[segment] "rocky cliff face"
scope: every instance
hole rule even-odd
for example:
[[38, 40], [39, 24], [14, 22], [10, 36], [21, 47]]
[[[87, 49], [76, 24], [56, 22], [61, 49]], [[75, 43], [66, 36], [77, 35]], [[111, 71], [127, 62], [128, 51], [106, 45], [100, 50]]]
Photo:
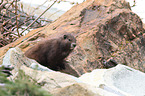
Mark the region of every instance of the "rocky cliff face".
[[[136, 14], [131, 11], [128, 3], [123, 0], [87, 0], [87, 1], [73, 7], [54, 22], [42, 28], [37, 29], [30, 32], [16, 41], [0, 49], [0, 63], [4, 65], [13, 65], [14, 69], [12, 72], [13, 76], [11, 77], [13, 81], [19, 72], [18, 71], [20, 68], [24, 73], [30, 77], [45, 89], [46, 89], [50, 92], [55, 96], [131, 96], [129, 95], [144, 96], [145, 94], [144, 90], [145, 88], [144, 84], [145, 78], [145, 74], [141, 72], [145, 72], [145, 63], [144, 65], [145, 57], [144, 55], [145, 51], [145, 37], [143, 25], [141, 19]], [[53, 38], [53, 37], [66, 32], [74, 34], [77, 40], [77, 46], [67, 59], [70, 65], [66, 72], [70, 72], [71, 75], [64, 74], [60, 72], [55, 72], [40, 65], [35, 61], [29, 59], [24, 56], [21, 50], [24, 52], [42, 39], [47, 38]], [[104, 68], [108, 68], [109, 64], [104, 62], [112, 62], [108, 60], [112, 60], [125, 65], [120, 65], [120, 64], [113, 68], [109, 69], [101, 69]], [[74, 71], [78, 71], [78, 74], [83, 75], [78, 78], [73, 76], [72, 76]], [[68, 70], [72, 67], [71, 72]], [[11, 48], [15, 46], [17, 48]], [[90, 71], [92, 73], [86, 73]]]
[[79, 71], [80, 75], [81, 74], [94, 70], [92, 69], [101, 68], [105, 68], [105, 67], [102, 62], [104, 60], [108, 60], [112, 59], [120, 63], [127, 65], [131, 67], [142, 71], [145, 72], [145, 68], [144, 63], [145, 59], [144, 52], [145, 54], [144, 47], [145, 38], [144, 33], [145, 32], [143, 26], [141, 19], [134, 13], [130, 10], [130, 7], [128, 3], [123, 0], [86, 0], [88, 1], [81, 3], [83, 4], [76, 5], [51, 24], [42, 28], [34, 30], [29, 33], [15, 42], [8, 45], [0, 49], [1, 53], [0, 54], [2, 57], [4, 54], [9, 48], [18, 46], [20, 48], [24, 51], [26, 50], [33, 45], [43, 38], [49, 38], [65, 32], [72, 33], [76, 36], [77, 42], [77, 46], [73, 53], [67, 58], [67, 59], [74, 68]]

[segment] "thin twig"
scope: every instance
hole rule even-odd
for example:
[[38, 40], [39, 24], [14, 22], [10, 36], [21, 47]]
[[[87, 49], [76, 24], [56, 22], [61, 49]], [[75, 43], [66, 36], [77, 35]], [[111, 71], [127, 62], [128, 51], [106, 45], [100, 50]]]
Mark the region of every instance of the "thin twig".
[[16, 19], [16, 23], [18, 36], [19, 38], [20, 36], [18, 28], [18, 22], [17, 9], [17, 0], [15, 2], [15, 11]]
[[12, 31], [8, 30], [8, 29], [4, 27], [2, 28], [8, 32], [12, 33]]
[[62, 10], [59, 10], [55, 12], [46, 18], [49, 18], [58, 12]]
[[51, 22], [53, 21], [42, 19], [38, 19], [41, 21]]
[[58, 0], [56, 0], [52, 3], [54, 4], [50, 4], [52, 5], [48, 7], [43, 13], [38, 16], [40, 17], [38, 17], [25, 29], [21, 32], [21, 36], [22, 35], [24, 31], [25, 31], [37, 21], [44, 13], [54, 5], [57, 1]]
[[8, 21], [3, 22], [3, 26], [4, 25], [10, 21], [11, 20], [15, 18], [16, 18], [17, 15], [18, 16], [17, 14], [16, 16], [9, 18], [11, 19], [6, 20]]
[[1, 41], [6, 43], [4, 45], [10, 42], [7, 42], [9, 41], [4, 39], [4, 38], [0, 38], [3, 40]]
[[12, 4], [13, 4], [15, 0], [13, 0], [10, 4], [6, 9], [7, 11], [9, 9]]
[[17, 36], [17, 34], [13, 33], [7, 29], [6, 28], [7, 32], [2, 34], [4, 35], [2, 36], [9, 34]]
[[33, 14], [35, 11], [46, 3], [49, 1], [47, 0], [45, 2], [34, 9], [31, 14]]

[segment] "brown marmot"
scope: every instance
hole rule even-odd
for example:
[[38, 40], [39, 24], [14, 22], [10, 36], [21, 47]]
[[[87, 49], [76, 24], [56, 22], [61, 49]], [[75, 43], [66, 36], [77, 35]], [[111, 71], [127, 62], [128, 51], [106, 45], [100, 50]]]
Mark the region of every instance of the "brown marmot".
[[37, 44], [32, 47], [25, 52], [25, 56], [29, 58], [34, 59], [39, 63], [42, 65], [47, 67], [51, 69], [56, 71], [65, 69], [65, 65], [66, 61], [64, 60], [72, 51], [76, 46], [76, 40], [74, 36], [68, 33], [61, 36], [57, 38], [49, 39], [48, 39], [41, 41]]

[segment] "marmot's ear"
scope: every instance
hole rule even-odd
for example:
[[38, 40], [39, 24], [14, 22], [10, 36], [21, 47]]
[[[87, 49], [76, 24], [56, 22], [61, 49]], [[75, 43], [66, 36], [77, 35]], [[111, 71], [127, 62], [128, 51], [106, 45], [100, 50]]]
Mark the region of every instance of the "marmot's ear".
[[64, 35], [64, 39], [68, 38], [67, 37], [67, 35]]

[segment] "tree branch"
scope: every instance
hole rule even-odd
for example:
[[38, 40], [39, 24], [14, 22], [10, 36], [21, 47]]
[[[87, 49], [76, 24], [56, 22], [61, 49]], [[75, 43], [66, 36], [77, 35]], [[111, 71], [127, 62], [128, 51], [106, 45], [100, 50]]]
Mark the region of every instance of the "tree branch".
[[16, 19], [16, 23], [18, 36], [19, 38], [20, 36], [18, 28], [18, 22], [17, 9], [17, 0], [15, 2], [15, 11]]
[[28, 27], [21, 32], [21, 36], [24, 31], [25, 31], [37, 21], [44, 13], [54, 5], [57, 1], [58, 0], [56, 0], [52, 3], [54, 4], [50, 4], [52, 5], [50, 6], [42, 13], [31, 23]]

